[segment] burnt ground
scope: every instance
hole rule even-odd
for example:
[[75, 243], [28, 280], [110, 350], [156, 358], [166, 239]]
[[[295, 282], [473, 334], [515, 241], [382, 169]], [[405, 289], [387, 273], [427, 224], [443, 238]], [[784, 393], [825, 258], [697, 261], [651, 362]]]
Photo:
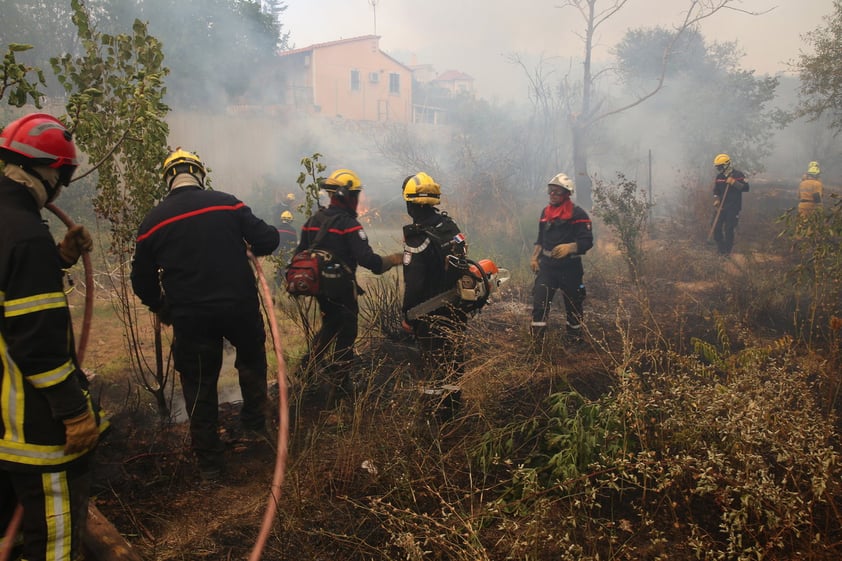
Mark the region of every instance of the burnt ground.
[[[317, 555], [331, 540], [331, 526], [338, 533], [347, 531], [348, 501], [361, 500], [375, 492], [383, 492], [362, 467], [364, 461], [345, 439], [356, 430], [367, 435], [360, 439], [387, 437], [386, 430], [418, 430], [419, 425], [432, 424], [419, 430], [424, 446], [434, 441], [458, 443], [467, 433], [480, 428], [478, 409], [485, 416], [503, 414], [522, 419], [534, 414], [543, 398], [562, 387], [571, 387], [593, 399], [609, 389], [612, 378], [604, 363], [596, 358], [598, 350], [587, 345], [568, 350], [561, 339], [550, 337], [539, 345], [527, 337], [528, 309], [525, 304], [498, 303], [505, 310], [493, 315], [484, 311], [471, 327], [477, 341], [470, 348], [461, 409], [453, 419], [439, 420], [432, 412], [439, 397], [418, 397], [419, 379], [413, 374], [419, 358], [412, 342], [387, 338], [370, 340], [363, 354], [363, 362], [369, 359], [364, 386], [365, 427], [355, 427], [360, 409], [345, 401], [336, 409], [323, 411], [318, 407], [298, 408], [292, 393], [289, 456], [280, 506], [283, 512], [263, 559], [308, 559], [270, 550], [292, 541]], [[138, 405], [124, 408], [112, 416], [113, 427], [96, 452], [94, 500], [99, 509], [146, 559], [224, 559], [245, 557], [254, 545], [267, 504], [276, 458], [276, 442], [245, 434], [238, 423], [239, 401], [220, 405], [220, 423], [227, 467], [221, 482], [210, 483], [200, 480], [190, 449], [186, 422], [160, 422], [152, 407]], [[525, 379], [513, 384], [502, 377], [492, 381], [484, 370], [483, 360], [510, 370], [512, 360], [523, 362]], [[301, 526], [298, 539], [278, 536], [288, 525]], [[297, 465], [300, 455], [307, 455], [306, 465]], [[564, 327], [553, 322], [552, 333]], [[495, 341], [489, 353], [488, 340]]]

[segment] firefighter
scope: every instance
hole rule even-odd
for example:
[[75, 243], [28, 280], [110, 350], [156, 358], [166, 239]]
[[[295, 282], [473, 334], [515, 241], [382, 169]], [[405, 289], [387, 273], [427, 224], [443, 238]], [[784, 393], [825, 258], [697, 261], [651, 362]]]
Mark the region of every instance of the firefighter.
[[271, 212], [274, 216], [276, 221], [278, 217], [281, 217], [284, 212], [289, 211], [291, 214], [295, 209], [295, 202], [296, 198], [294, 193], [289, 192], [281, 200], [279, 194], [276, 194], [275, 203], [272, 208]]
[[[403, 227], [404, 249], [403, 260], [405, 284], [402, 309], [404, 316], [404, 328], [413, 332], [421, 352], [423, 371], [427, 378], [444, 380], [450, 375], [460, 375], [463, 369], [464, 355], [464, 336], [468, 314], [450, 299], [442, 296], [454, 290], [461, 275], [459, 261], [464, 263], [467, 257], [467, 247], [464, 235], [450, 216], [436, 208], [441, 199], [441, 187], [427, 173], [421, 172], [404, 179], [402, 192], [408, 214], [412, 219], [412, 223]], [[440, 299], [438, 306], [419, 314], [415, 313], [416, 307]]]
[[744, 173], [733, 168], [728, 154], [718, 154], [713, 161], [717, 174], [713, 190], [714, 200], [714, 206], [717, 210], [714, 220], [713, 231], [719, 254], [728, 256], [732, 251], [734, 240], [734, 232], [737, 226], [742, 205], [742, 194], [749, 191], [749, 185], [746, 181]]
[[293, 215], [289, 210], [285, 210], [280, 215], [280, 222], [277, 228], [279, 234], [280, 242], [275, 255], [281, 255], [286, 259], [290, 258], [294, 250], [298, 244], [298, 236], [293, 224], [294, 219]]
[[319, 184], [330, 197], [329, 205], [313, 214], [303, 225], [296, 253], [308, 249], [324, 224], [328, 230], [314, 249], [330, 252], [341, 275], [331, 291], [317, 296], [321, 317], [321, 326], [313, 338], [308, 351], [302, 359], [302, 370], [311, 375], [318, 367], [320, 374], [311, 397], [323, 398], [326, 407], [333, 407], [337, 398], [350, 395], [353, 390], [351, 371], [355, 357], [354, 346], [358, 331], [358, 294], [362, 293], [356, 281], [356, 267], [361, 266], [379, 275], [402, 262], [402, 253], [381, 256], [373, 252], [363, 227], [356, 218], [359, 198], [363, 185], [357, 174], [348, 169], [337, 169]]
[[0, 344], [3, 356], [0, 366], [0, 539], [19, 501], [23, 508], [22, 528], [23, 536], [22, 557], [30, 561], [56, 560], [69, 561], [77, 558], [86, 521], [90, 484], [90, 459], [100, 433], [107, 425], [93, 406], [86, 378], [76, 358], [70, 312], [63, 290], [63, 269], [74, 265], [82, 253], [92, 250], [92, 240], [86, 228], [79, 226], [70, 229], [57, 247], [39, 211], [58, 196], [63, 186], [68, 186], [77, 165], [75, 146], [70, 133], [54, 116], [35, 112], [12, 122], [0, 134], [0, 158], [6, 163], [0, 181]]
[[131, 273], [132, 287], [142, 303], [173, 328], [173, 359], [181, 381], [186, 410], [189, 416], [192, 448], [197, 457], [200, 476], [206, 480], [218, 480], [224, 468], [223, 449], [218, 432], [218, 404], [217, 385], [223, 358], [223, 338], [236, 348], [236, 365], [243, 402], [239, 416], [244, 429], [264, 435], [267, 430], [267, 361], [265, 353], [265, 333], [254, 276], [247, 254], [248, 248], [256, 257], [271, 254], [280, 243], [277, 229], [255, 216], [250, 208], [230, 194], [204, 188], [205, 166], [198, 156], [180, 148], [169, 154], [163, 165], [163, 176], [170, 190], [168, 195], [148, 213], [139, 227]]
[[823, 198], [823, 185], [820, 176], [820, 169], [818, 161], [810, 161], [807, 171], [799, 185], [799, 199], [798, 210], [801, 217], [807, 216], [814, 211], [822, 208]]
[[571, 197], [574, 191], [574, 182], [566, 175], [560, 172], [548, 182], [549, 204], [541, 212], [537, 236], [530, 262], [532, 270], [536, 275], [532, 292], [533, 306], [531, 327], [533, 335], [541, 337], [545, 334], [550, 306], [557, 289], [561, 291], [566, 312], [566, 339], [574, 343], [582, 341], [583, 304], [585, 297], [585, 287], [583, 283], [583, 267], [581, 258], [593, 245], [592, 223], [586, 211], [572, 202]]

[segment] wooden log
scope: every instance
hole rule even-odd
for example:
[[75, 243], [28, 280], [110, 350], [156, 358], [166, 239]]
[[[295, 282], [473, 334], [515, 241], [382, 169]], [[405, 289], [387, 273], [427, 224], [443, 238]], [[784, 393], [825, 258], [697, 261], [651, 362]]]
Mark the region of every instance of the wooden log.
[[88, 508], [88, 518], [85, 531], [83, 533], [82, 545], [85, 551], [85, 558], [95, 561], [142, 561], [141, 557], [97, 508], [93, 503], [89, 501]]

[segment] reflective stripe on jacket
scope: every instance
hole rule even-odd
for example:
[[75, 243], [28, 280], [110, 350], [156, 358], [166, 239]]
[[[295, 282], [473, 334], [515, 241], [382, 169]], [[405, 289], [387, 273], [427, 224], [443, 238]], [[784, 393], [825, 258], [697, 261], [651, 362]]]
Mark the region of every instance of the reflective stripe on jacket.
[[255, 280], [246, 251], [248, 245], [255, 256], [270, 255], [280, 243], [277, 229], [255, 216], [249, 207], [232, 195], [219, 191], [202, 190], [198, 185], [175, 188], [147, 215], [139, 228], [131, 274], [132, 287], [144, 305], [157, 312], [164, 303], [164, 295], [173, 316], [200, 313], [212, 314], [237, 309], [249, 310], [259, 304]]
[[71, 317], [63, 288], [63, 274], [55, 242], [41, 216], [35, 201], [25, 186], [4, 177], [0, 180], [0, 469], [52, 471], [86, 454], [64, 455], [65, 431], [62, 419], [72, 418], [91, 408], [85, 376], [79, 368], [75, 354]]

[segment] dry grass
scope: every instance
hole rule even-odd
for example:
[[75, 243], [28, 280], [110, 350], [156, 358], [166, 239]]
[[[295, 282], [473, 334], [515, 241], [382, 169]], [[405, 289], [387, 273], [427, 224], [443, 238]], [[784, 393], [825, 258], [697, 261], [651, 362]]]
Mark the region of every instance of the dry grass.
[[[369, 284], [359, 347], [361, 396], [331, 411], [296, 411], [287, 474], [276, 523], [264, 559], [319, 559], [578, 560], [699, 559], [830, 560], [842, 554], [838, 410], [840, 385], [838, 337], [807, 346], [786, 336], [792, 329], [792, 289], [780, 281], [790, 260], [773, 237], [747, 222], [740, 225], [737, 254], [724, 261], [704, 241], [704, 230], [665, 232], [645, 244], [645, 274], [639, 284], [628, 282], [626, 264], [613, 252], [609, 233], [601, 229], [598, 245], [586, 259], [588, 344], [572, 348], [563, 341], [563, 313], [555, 306], [547, 339], [539, 344], [529, 337], [529, 284], [512, 282], [469, 325], [461, 410], [451, 419], [435, 415], [436, 401], [420, 391], [417, 350], [394, 330], [393, 272], [386, 276], [385, 285]], [[115, 433], [99, 452], [98, 504], [149, 560], [245, 558], [255, 539], [271, 476], [273, 450], [265, 443], [251, 442], [238, 432], [235, 403], [221, 407], [230, 473], [224, 485], [203, 487], [195, 477], [183, 424], [159, 425], [143, 396], [125, 399], [126, 380], [119, 377], [118, 329], [102, 307], [89, 356], [105, 383], [121, 389], [104, 393], [115, 413]], [[305, 347], [297, 308], [281, 295], [276, 300], [288, 363], [293, 366]]]

